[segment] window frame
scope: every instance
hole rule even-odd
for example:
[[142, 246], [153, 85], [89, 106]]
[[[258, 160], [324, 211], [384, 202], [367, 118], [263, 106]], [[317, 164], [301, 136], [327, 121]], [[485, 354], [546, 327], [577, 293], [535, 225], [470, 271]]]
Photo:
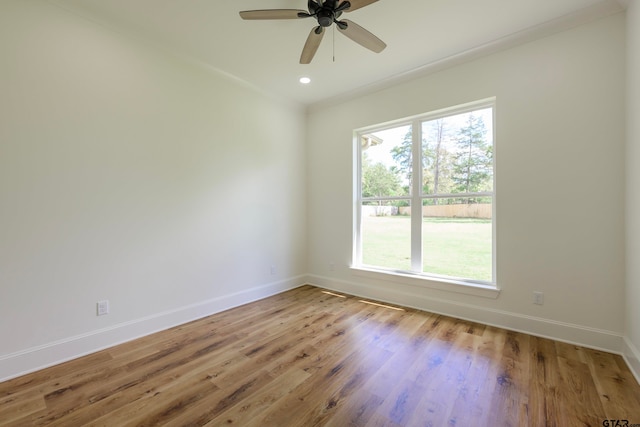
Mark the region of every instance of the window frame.
[[[351, 270], [357, 275], [373, 278], [398, 282], [414, 286], [427, 287], [493, 298], [497, 298], [499, 291], [497, 284], [496, 227], [496, 166], [497, 162], [496, 143], [496, 97], [484, 99], [441, 109], [417, 115], [357, 129], [353, 133], [354, 172], [353, 223], [353, 249]], [[406, 200], [413, 206], [422, 206], [424, 200], [432, 199], [491, 196], [492, 206], [492, 280], [488, 281], [466, 278], [455, 278], [422, 271], [422, 212], [418, 215], [411, 215], [411, 270], [409, 271], [366, 265], [362, 263], [362, 210], [363, 202], [372, 201]], [[422, 192], [423, 173], [422, 162], [423, 149], [422, 136], [422, 123], [478, 110], [492, 108], [492, 135], [493, 158], [492, 164], [493, 174], [493, 192], [441, 194], [429, 195]], [[375, 197], [362, 198], [362, 147], [361, 140], [364, 135], [407, 125], [412, 127], [412, 178], [410, 196]], [[421, 238], [414, 238], [417, 234]]]

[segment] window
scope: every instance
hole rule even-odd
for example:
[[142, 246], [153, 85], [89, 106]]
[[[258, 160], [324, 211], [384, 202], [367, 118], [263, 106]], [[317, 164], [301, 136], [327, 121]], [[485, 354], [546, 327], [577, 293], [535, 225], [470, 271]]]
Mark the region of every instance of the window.
[[356, 131], [357, 159], [354, 267], [423, 276], [430, 278], [495, 285], [494, 214], [494, 181], [493, 100], [487, 100]]

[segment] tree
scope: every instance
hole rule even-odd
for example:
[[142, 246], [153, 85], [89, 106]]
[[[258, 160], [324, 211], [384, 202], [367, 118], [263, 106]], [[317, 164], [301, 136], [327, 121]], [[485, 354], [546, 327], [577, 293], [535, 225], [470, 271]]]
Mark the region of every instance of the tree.
[[[424, 151], [423, 155], [425, 160], [424, 171], [424, 192], [430, 194], [446, 193], [450, 191], [449, 173], [450, 165], [450, 155], [445, 148], [450, 137], [446, 124], [446, 119], [437, 119], [425, 123], [423, 127], [423, 143]], [[438, 199], [433, 199], [432, 202], [438, 205]], [[432, 183], [432, 188], [428, 188], [430, 183]]]
[[[401, 184], [401, 180], [397, 172], [388, 168], [382, 163], [371, 164], [365, 153], [362, 159], [362, 197], [387, 197], [400, 195], [402, 191]], [[383, 203], [380, 200], [379, 204]]]
[[[427, 144], [425, 139], [423, 146], [422, 165], [422, 184], [423, 192], [427, 194], [434, 194], [438, 192], [440, 176], [440, 167], [443, 162], [443, 158], [445, 154], [441, 148], [441, 144], [444, 137], [444, 127], [443, 120], [437, 120], [436, 136], [436, 147], [432, 148]], [[412, 133], [409, 129], [400, 145], [394, 147], [391, 151], [392, 156], [397, 165], [393, 169], [406, 176], [408, 182], [411, 182], [413, 168], [412, 161]]]
[[391, 155], [396, 164], [396, 165], [391, 168], [398, 173], [405, 176], [408, 182], [411, 183], [412, 173], [412, 132], [410, 129], [405, 135], [401, 143], [391, 149]]
[[[468, 193], [486, 191], [491, 191], [492, 175], [492, 163], [493, 151], [486, 138], [487, 132], [483, 118], [470, 113], [468, 116], [467, 124], [459, 130], [456, 140], [456, 146], [457, 150], [454, 156], [453, 177], [456, 192]], [[471, 198], [468, 203], [472, 203]]]

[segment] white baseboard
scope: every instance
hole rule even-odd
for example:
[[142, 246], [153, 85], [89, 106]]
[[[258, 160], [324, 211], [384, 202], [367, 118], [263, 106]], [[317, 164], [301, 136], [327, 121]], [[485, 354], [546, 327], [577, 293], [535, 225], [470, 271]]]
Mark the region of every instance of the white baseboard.
[[633, 374], [640, 385], [640, 350], [626, 337], [624, 337], [623, 344], [623, 348], [622, 355], [630, 369]]
[[640, 352], [629, 340], [614, 332], [602, 330], [499, 310], [489, 309], [468, 304], [427, 297], [416, 294], [313, 275], [296, 277], [255, 287], [250, 289], [142, 318], [13, 353], [0, 356], [0, 382], [48, 367], [157, 332], [298, 287], [305, 283], [324, 288], [353, 295], [387, 302], [525, 333], [606, 351], [622, 355], [636, 378], [640, 383]]
[[222, 296], [198, 303], [134, 320], [84, 334], [71, 337], [6, 355], [0, 356], [0, 382], [48, 367], [135, 339], [232, 308], [277, 294], [300, 286], [305, 283], [303, 275], [284, 280], [270, 283], [232, 294]]
[[621, 353], [623, 339], [622, 335], [612, 331], [604, 330], [501, 310], [487, 308], [469, 304], [425, 296], [396, 288], [374, 286], [370, 284], [363, 284], [314, 275], [308, 275], [307, 279], [309, 284], [365, 298], [369, 298], [466, 320], [551, 339], [618, 354]]

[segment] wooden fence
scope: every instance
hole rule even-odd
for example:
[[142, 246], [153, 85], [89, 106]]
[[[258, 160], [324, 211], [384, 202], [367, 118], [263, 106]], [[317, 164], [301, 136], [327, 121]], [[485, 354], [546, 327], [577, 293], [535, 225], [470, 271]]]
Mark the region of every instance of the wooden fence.
[[[435, 217], [458, 218], [471, 218], [492, 219], [492, 204], [452, 204], [450, 205], [430, 205], [422, 207], [422, 213], [423, 217]], [[399, 215], [411, 215], [411, 207], [399, 207]]]

